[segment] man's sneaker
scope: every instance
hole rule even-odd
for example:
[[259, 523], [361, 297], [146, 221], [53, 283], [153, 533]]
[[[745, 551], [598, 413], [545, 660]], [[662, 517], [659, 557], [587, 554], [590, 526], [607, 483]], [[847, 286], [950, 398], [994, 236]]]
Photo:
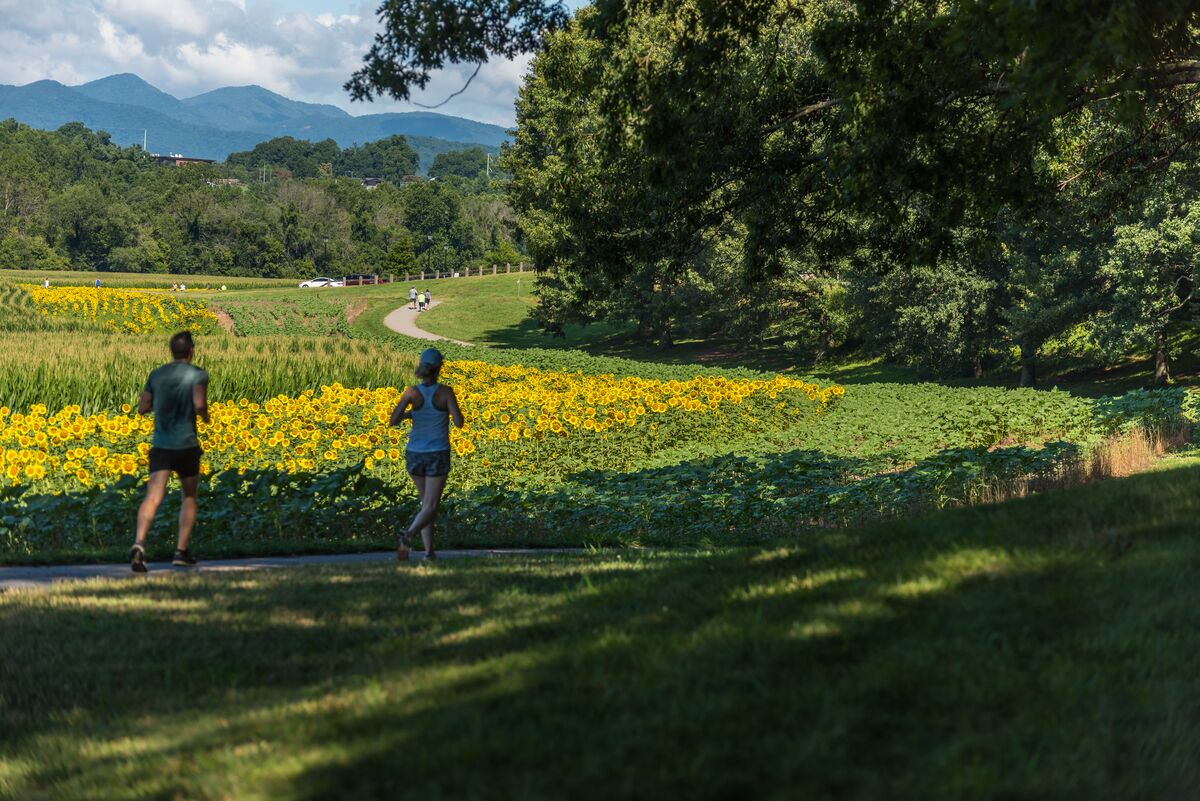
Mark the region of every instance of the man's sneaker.
[[145, 560], [144, 548], [140, 545], [135, 544], [131, 549], [130, 556], [131, 566], [132, 572], [145, 573], [148, 569]]
[[189, 550], [182, 550], [176, 549], [171, 563], [176, 566], [189, 567], [194, 567], [198, 562]]

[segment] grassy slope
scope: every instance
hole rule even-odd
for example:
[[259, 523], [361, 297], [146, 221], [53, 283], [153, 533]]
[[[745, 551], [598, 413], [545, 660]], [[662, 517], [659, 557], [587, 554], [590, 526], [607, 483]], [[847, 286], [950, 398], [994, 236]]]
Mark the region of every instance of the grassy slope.
[[[912, 383], [921, 379], [913, 369], [884, 363], [877, 359], [854, 360], [815, 367], [799, 360], [778, 342], [769, 342], [760, 349], [748, 350], [729, 340], [684, 340], [668, 351], [633, 336], [632, 329], [608, 325], [569, 326], [565, 338], [546, 337], [528, 315], [536, 300], [532, 294], [533, 275], [527, 274], [427, 283], [436, 297], [450, 301], [421, 317], [421, 326], [430, 332], [454, 339], [512, 348], [571, 348], [597, 355], [616, 356], [664, 363], [746, 367], [759, 370], [808, 373], [825, 380], [848, 384], [872, 382]], [[1153, 360], [1147, 357], [1135, 357], [1108, 369], [1097, 369], [1067, 359], [1046, 359], [1042, 366], [1041, 382], [1046, 386], [1060, 386], [1085, 395], [1116, 395], [1152, 384]], [[1172, 371], [1176, 383], [1187, 386], [1200, 385], [1199, 343], [1194, 335], [1180, 335]], [[357, 323], [361, 329], [383, 334], [382, 322], [391, 301], [406, 302], [407, 285], [402, 291], [388, 287], [374, 290], [379, 301]], [[1001, 371], [988, 376], [982, 383], [967, 379], [942, 382], [952, 386], [1017, 386], [1017, 371]]]
[[457, 562], [428, 567], [334, 567], [252, 574], [77, 585], [0, 597], [0, 641], [23, 644], [0, 652], [0, 796], [25, 799], [503, 797], [545, 798], [688, 797], [1067, 799], [1186, 798], [1200, 782], [1200, 708], [1193, 669], [1200, 658], [1197, 517], [1199, 468], [1191, 466], [993, 507], [959, 510], [871, 528], [820, 534], [790, 547]]

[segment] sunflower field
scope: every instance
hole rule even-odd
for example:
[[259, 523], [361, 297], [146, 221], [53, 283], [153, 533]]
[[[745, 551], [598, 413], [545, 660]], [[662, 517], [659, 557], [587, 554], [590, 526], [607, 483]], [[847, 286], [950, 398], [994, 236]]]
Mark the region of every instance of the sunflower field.
[[[540, 483], [580, 469], [631, 470], [643, 465], [651, 455], [678, 441], [730, 437], [734, 433], [769, 429], [778, 417], [810, 419], [826, 411], [843, 393], [842, 387], [818, 385], [781, 377], [760, 381], [706, 377], [684, 382], [560, 373], [474, 362], [451, 362], [443, 377], [456, 387], [468, 425], [452, 431], [452, 446], [458, 459], [454, 483], [464, 487], [522, 484], [523, 475]], [[389, 417], [400, 396], [399, 388], [348, 388], [335, 384], [289, 396], [282, 395], [260, 402], [244, 399], [210, 405], [211, 423], [198, 423], [206, 473], [268, 469], [291, 475], [362, 464], [367, 470], [394, 470], [402, 464], [408, 429], [388, 426]], [[0, 406], [0, 474], [7, 486], [70, 492], [144, 472], [153, 424], [152, 418], [134, 414], [127, 403], [118, 412], [84, 415], [77, 404], [51, 412], [39, 403], [23, 412]]]
[[72, 319], [97, 324], [107, 330], [128, 334], [174, 331], [185, 329], [208, 331], [216, 324], [217, 318], [202, 301], [156, 290], [74, 286], [48, 287], [23, 285], [18, 287], [30, 296], [37, 311], [44, 317]]

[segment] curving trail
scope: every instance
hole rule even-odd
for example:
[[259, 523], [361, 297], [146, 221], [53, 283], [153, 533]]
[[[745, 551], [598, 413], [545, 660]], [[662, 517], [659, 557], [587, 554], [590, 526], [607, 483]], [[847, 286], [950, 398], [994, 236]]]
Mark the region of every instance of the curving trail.
[[[384, 326], [396, 332], [411, 337], [424, 340], [447, 341], [462, 345], [471, 345], [472, 343], [452, 339], [431, 333], [418, 327], [416, 321], [419, 316], [419, 311], [409, 309], [407, 303], [391, 312], [384, 319]], [[433, 300], [427, 309], [431, 309], [440, 305], [440, 301]]]

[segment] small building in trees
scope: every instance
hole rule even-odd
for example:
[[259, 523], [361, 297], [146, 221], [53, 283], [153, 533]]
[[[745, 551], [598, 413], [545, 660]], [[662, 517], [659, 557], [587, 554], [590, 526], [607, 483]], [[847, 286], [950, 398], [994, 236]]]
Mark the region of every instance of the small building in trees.
[[165, 165], [182, 166], [189, 164], [212, 164], [215, 160], [191, 157], [187, 157], [181, 154], [150, 154], [150, 159], [156, 163]]

